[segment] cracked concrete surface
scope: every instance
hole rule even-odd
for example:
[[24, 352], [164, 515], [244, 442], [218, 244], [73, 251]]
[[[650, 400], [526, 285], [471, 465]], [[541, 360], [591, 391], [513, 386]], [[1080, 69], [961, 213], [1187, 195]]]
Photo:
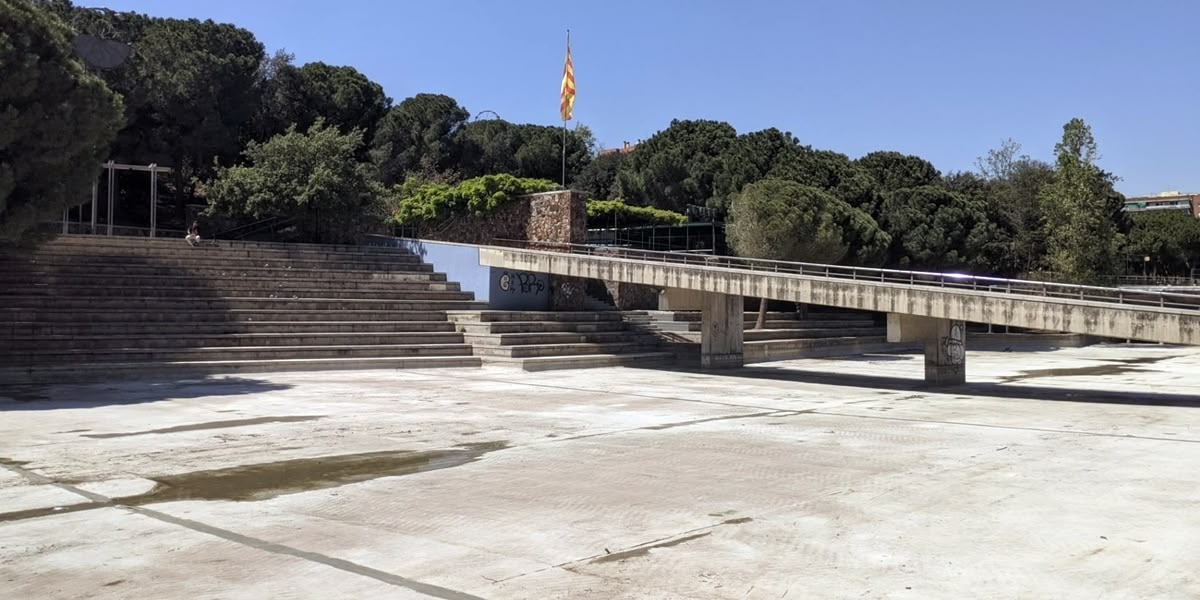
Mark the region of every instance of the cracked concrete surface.
[[969, 386], [923, 390], [921, 356], [886, 355], [773, 363], [725, 373], [616, 369], [527, 373], [497, 368], [435, 371], [322, 372], [0, 389], [0, 597], [27, 598], [1034, 598], [1200, 598], [1200, 375], [1200, 350], [1144, 345], [1116, 345], [1032, 353], [971, 353]]

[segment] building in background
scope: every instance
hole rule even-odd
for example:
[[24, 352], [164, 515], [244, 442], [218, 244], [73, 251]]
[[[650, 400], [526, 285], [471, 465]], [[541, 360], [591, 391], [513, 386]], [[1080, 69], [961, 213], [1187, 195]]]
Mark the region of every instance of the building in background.
[[1200, 193], [1187, 194], [1174, 191], [1167, 191], [1154, 196], [1130, 197], [1125, 200], [1124, 211], [1129, 212], [1139, 212], [1159, 210], [1188, 210], [1195, 218], [1200, 218]]

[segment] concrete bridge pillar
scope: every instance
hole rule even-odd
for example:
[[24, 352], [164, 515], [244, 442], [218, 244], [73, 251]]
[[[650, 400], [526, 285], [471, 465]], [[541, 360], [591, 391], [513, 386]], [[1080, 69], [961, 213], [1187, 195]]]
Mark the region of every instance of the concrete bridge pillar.
[[716, 293], [704, 293], [702, 301], [701, 367], [705, 369], [737, 368], [743, 366], [744, 312], [744, 301], [742, 296]]
[[964, 321], [892, 313], [888, 313], [887, 338], [888, 342], [908, 342], [923, 341], [925, 348], [925, 382], [932, 385], [952, 385], [965, 383], [966, 333]]

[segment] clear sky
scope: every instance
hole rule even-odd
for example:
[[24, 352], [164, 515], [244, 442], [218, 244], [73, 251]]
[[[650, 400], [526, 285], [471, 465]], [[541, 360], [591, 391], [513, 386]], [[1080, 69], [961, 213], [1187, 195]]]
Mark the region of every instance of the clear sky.
[[583, 2], [564, 0], [341, 0], [101, 0], [95, 4], [161, 16], [209, 18], [246, 27], [272, 52], [282, 48], [294, 54], [298, 63], [314, 61], [353, 66], [381, 84], [396, 101], [420, 92], [448, 93], [474, 114], [488, 109], [514, 122], [556, 123], [566, 29], [570, 28], [578, 93], [574, 123], [589, 125], [605, 148], [647, 138], [677, 117], [728, 120], [740, 133], [773, 126], [793, 133], [804, 143], [856, 157], [874, 150], [895, 150], [925, 157], [944, 172], [971, 169], [976, 158], [1008, 137], [1017, 140], [1029, 156], [1050, 160], [1063, 123], [1078, 116], [1090, 123], [1099, 145], [1102, 166], [1124, 179], [1117, 188], [1131, 196], [1171, 190], [1200, 192], [1200, 2], [1193, 0], [608, 0]]

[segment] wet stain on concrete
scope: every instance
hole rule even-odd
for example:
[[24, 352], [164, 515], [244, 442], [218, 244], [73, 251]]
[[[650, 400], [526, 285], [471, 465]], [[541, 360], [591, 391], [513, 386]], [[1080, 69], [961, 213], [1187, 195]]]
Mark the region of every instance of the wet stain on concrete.
[[85, 501], [77, 504], [47, 507], [2, 513], [0, 513], [0, 523], [29, 519], [52, 515], [58, 515], [111, 506], [112, 502], [89, 502]]
[[722, 524], [731, 525], [748, 523], [754, 520], [752, 517], [743, 517], [739, 518], [729, 519], [722, 522]]
[[607, 554], [592, 560], [591, 563], [596, 564], [614, 562], [636, 557], [647, 556], [651, 550], [676, 546], [691, 541], [708, 536], [712, 532], [704, 532], [654, 544], [650, 544], [629, 550]]
[[288, 416], [266, 417], [209, 422], [134, 432], [87, 434], [81, 437], [97, 439], [102, 439], [193, 431], [230, 428], [272, 423], [286, 423], [312, 421], [324, 418], [323, 415], [306, 415], [302, 416]]
[[463, 445], [456, 449], [427, 451], [389, 451], [288, 460], [152, 478], [159, 485], [148, 493], [116, 500], [119, 504], [134, 505], [185, 500], [230, 500], [235, 501], [262, 500], [292, 493], [325, 489], [387, 477], [407, 475], [455, 467], [477, 460], [488, 453], [508, 447], [506, 441]]
[[[509, 447], [506, 441], [498, 441], [465, 445], [447, 450], [423, 451], [391, 451], [297, 459], [152, 478], [158, 485], [145, 494], [67, 505], [0, 513], [0, 523], [114, 506], [139, 506], [162, 502], [189, 500], [216, 500], [243, 501], [264, 500], [287, 494], [324, 489], [386, 477], [394, 477], [455, 467], [477, 460], [488, 453]], [[26, 463], [0, 458], [0, 464], [22, 465]]]
[[61, 431], [52, 433], [57, 434], [64, 434], [81, 433], [91, 431], [90, 429], [75, 429], [73, 430]]
[[1120, 375], [1130, 373], [1146, 372], [1137, 365], [1153, 364], [1177, 357], [1176, 355], [1168, 355], [1168, 356], [1144, 357], [1112, 361], [1108, 364], [1090, 366], [1052, 369], [1038, 369], [1021, 371], [1017, 374], [1000, 378], [1001, 382], [1008, 383], [1030, 379], [1034, 379], [1050, 377], [1072, 377]]

